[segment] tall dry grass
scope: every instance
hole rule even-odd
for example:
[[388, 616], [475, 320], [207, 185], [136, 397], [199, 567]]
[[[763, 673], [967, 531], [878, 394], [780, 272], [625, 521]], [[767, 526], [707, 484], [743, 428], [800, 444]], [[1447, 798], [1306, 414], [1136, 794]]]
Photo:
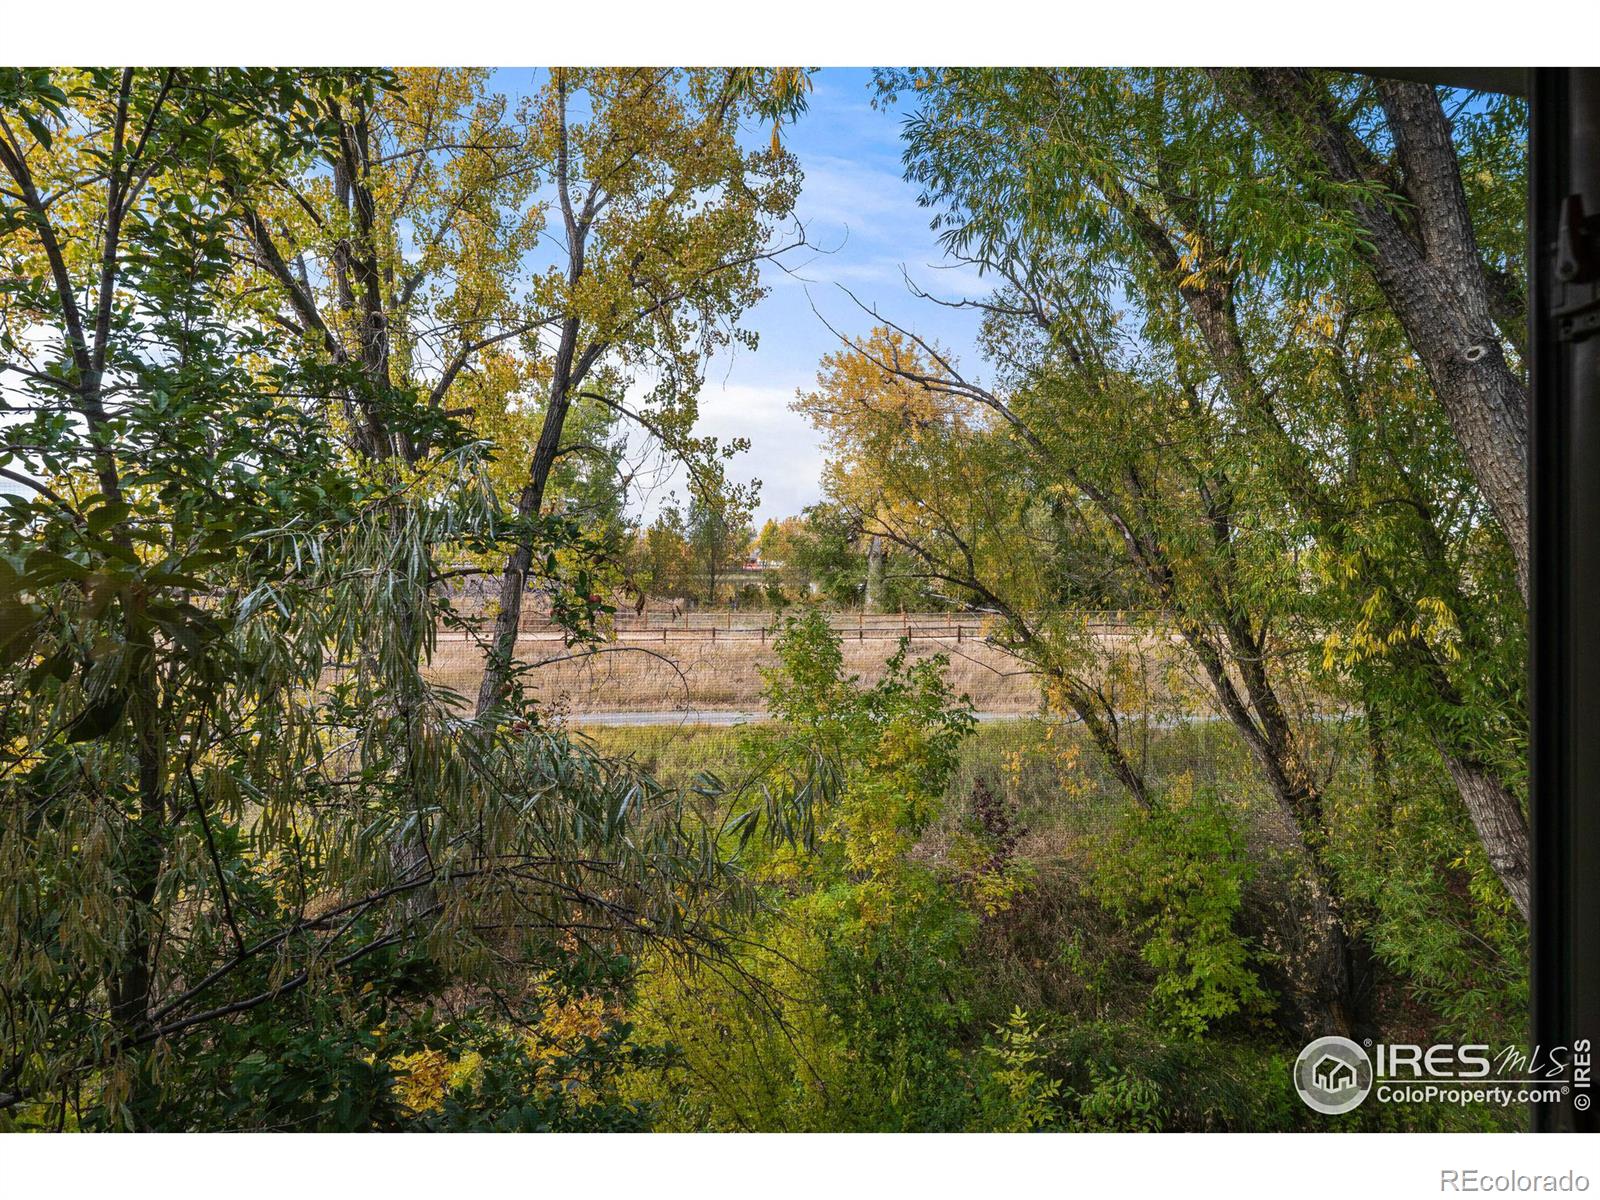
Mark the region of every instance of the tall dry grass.
[[[530, 678], [537, 699], [572, 714], [690, 710], [760, 711], [762, 707], [762, 669], [777, 665], [771, 640], [748, 637], [718, 640], [678, 637], [660, 641], [632, 637], [589, 649], [564, 647], [559, 640], [526, 638], [518, 642], [518, 656], [537, 666]], [[1024, 714], [1039, 708], [1038, 680], [1010, 655], [978, 640], [914, 640], [909, 654], [915, 660], [946, 652], [951, 660], [947, 676], [954, 691], [968, 695], [979, 711]], [[482, 671], [482, 653], [470, 641], [441, 640], [430, 671], [434, 680], [468, 696], [475, 694]], [[899, 648], [897, 638], [870, 637], [842, 642], [846, 670], [869, 683], [880, 677], [886, 661]]]

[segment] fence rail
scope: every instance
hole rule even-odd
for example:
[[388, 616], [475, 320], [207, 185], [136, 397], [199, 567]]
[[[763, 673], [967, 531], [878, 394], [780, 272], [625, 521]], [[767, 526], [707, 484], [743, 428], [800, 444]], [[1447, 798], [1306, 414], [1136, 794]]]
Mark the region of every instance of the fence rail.
[[[714, 612], [696, 611], [674, 616], [669, 613], [652, 613], [641, 616], [619, 614], [609, 623], [611, 639], [620, 642], [667, 643], [678, 642], [769, 641], [774, 635], [777, 615], [770, 612]], [[999, 617], [963, 617], [952, 614], [871, 614], [829, 613], [829, 623], [842, 640], [919, 640], [963, 642], [984, 639], [999, 622]], [[1159, 614], [1118, 611], [1078, 611], [1067, 615], [1081, 618], [1088, 629], [1110, 635], [1128, 635]], [[519, 624], [520, 637], [560, 637], [564, 631], [542, 614], [524, 614]]]

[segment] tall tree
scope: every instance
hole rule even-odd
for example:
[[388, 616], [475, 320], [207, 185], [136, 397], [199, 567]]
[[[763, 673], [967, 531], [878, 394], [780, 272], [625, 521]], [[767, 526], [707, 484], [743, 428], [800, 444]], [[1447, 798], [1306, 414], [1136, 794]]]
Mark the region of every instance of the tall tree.
[[675, 502], [669, 502], [636, 540], [633, 574], [637, 585], [648, 596], [688, 597], [692, 569], [687, 527], [682, 513]]
[[1199, 666], [1222, 715], [1236, 727], [1269, 786], [1282, 844], [1293, 848], [1304, 871], [1300, 961], [1291, 962], [1309, 1027], [1350, 1031], [1359, 1017], [1354, 951], [1339, 914], [1336, 882], [1326, 857], [1323, 785], [1297, 721], [1294, 674], [1275, 665], [1279, 641], [1295, 637], [1287, 527], [1213, 403], [1166, 380], [1136, 377], [1102, 357], [1103, 344], [1081, 348], [1085, 371], [1055, 357], [1013, 365], [1013, 386], [1004, 395], [968, 381], [950, 359], [903, 331], [879, 330], [848, 350], [884, 376], [883, 388], [820, 392], [811, 399], [831, 428], [830, 446], [851, 476], [870, 476], [845, 490], [876, 492], [876, 510], [865, 523], [915, 553], [932, 573], [1004, 618], [1001, 639], [1039, 671], [1051, 696], [1077, 715], [1136, 804], [1159, 808], [1164, 798], [1148, 783], [1127, 735], [1145, 701], [1116, 686], [1114, 656], [1063, 603], [1074, 589], [1108, 573], [1139, 608], [1162, 612], [1153, 632], [1169, 622]]
[[[1003, 329], [1032, 326], [1074, 371], [1092, 370], [1092, 339], [1135, 319], [1139, 339], [1171, 355], [1171, 374], [1185, 389], [1216, 383], [1228, 415], [1277, 473], [1309, 533], [1372, 575], [1376, 590], [1358, 598], [1386, 614], [1388, 642], [1366, 662], [1366, 677], [1397, 689], [1408, 698], [1387, 708], [1404, 715], [1443, 761], [1508, 896], [1526, 914], [1528, 838], [1517, 790], [1525, 728], [1519, 671], [1505, 669], [1521, 651], [1520, 621], [1495, 577], [1517, 561], [1500, 523], [1484, 522], [1450, 475], [1449, 456], [1419, 463], [1399, 445], [1403, 432], [1389, 423], [1360, 474], [1330, 474], [1350, 440], [1345, 421], [1374, 402], [1359, 391], [1363, 369], [1306, 374], [1308, 327], [1343, 328], [1346, 368], [1380, 342], [1391, 357], [1398, 352], [1363, 286], [1361, 232], [1259, 171], [1258, 137], [1202, 74], [1182, 71], [936, 72], [923, 77], [908, 130], [908, 167], [943, 211], [948, 243], [994, 271], [1005, 296], [994, 312]], [[1416, 518], [1423, 574], [1399, 568], [1418, 559], [1393, 540], [1395, 510]], [[1461, 641], [1446, 648], [1424, 636], [1438, 604]], [[1339, 410], [1317, 405], [1330, 387], [1343, 398]], [[1358, 629], [1371, 617], [1355, 610], [1345, 619]], [[889, 91], [908, 81], [885, 75]]]
[[[305, 82], [287, 72], [144, 71], [127, 68], [73, 72], [7, 70], [0, 74], [0, 167], [6, 175], [0, 221], [9, 283], [0, 336], [5, 373], [19, 377], [22, 395], [6, 407], [23, 420], [5, 428], [5, 474], [35, 497], [7, 509], [4, 594], [6, 662], [49, 665], [24, 681], [59, 685], [43, 713], [22, 697], [7, 706], [11, 768], [43, 771], [56, 762], [28, 733], [63, 736], [69, 745], [124, 730], [119, 759], [89, 775], [126, 823], [118, 849], [123, 883], [100, 962], [113, 1044], [130, 1044], [150, 1031], [159, 924], [156, 913], [181, 734], [190, 731], [181, 686], [214, 687], [205, 677], [189, 680], [174, 652], [214, 640], [218, 622], [187, 599], [196, 563], [216, 555], [217, 530], [194, 502], [192, 458], [239, 451], [248, 420], [218, 420], [209, 439], [182, 425], [209, 391], [225, 404], [250, 382], [229, 366], [228, 314], [205, 311], [221, 272], [217, 257], [222, 228], [212, 174], [226, 130], [253, 123], [260, 131], [250, 166], [260, 177], [294, 160], [317, 135]], [[15, 820], [7, 820], [4, 835], [12, 859], [33, 849]], [[29, 1065], [16, 1050], [0, 1072], [0, 1092]], [[63, 612], [45, 601], [52, 584], [79, 593]], [[175, 513], [156, 515], [159, 488], [182, 497]], [[91, 657], [81, 635], [98, 626], [105, 636]], [[248, 503], [262, 501], [247, 478]], [[261, 431], [265, 447], [281, 431]]]
[[[356, 451], [370, 459], [414, 463], [431, 438], [429, 421], [462, 420], [495, 448], [489, 475], [511, 509], [497, 539], [508, 546], [478, 706], [481, 713], [500, 692], [511, 668], [517, 620], [534, 569], [561, 577], [573, 563], [534, 558], [543, 520], [579, 522], [589, 535], [573, 610], [580, 618], [600, 591], [591, 574], [620, 543], [627, 424], [689, 462], [698, 487], [719, 488], [721, 454], [692, 433], [699, 364], [718, 344], [755, 339], [733, 323], [758, 294], [757, 264], [782, 248], [771, 240], [775, 222], [789, 212], [799, 176], [779, 144], [748, 149], [741, 122], [786, 119], [802, 106], [806, 76], [796, 71], [555, 71], [518, 107], [489, 87], [488, 71], [469, 69], [404, 70], [362, 95], [323, 98], [319, 110], [327, 130], [320, 160], [252, 195], [234, 197], [246, 257], [276, 301], [275, 318], [321, 352], [332, 368], [359, 369], [373, 399], [342, 414]], [[489, 544], [461, 548], [479, 561], [496, 561]], [[636, 379], [648, 390], [642, 404], [623, 398]], [[414, 429], [393, 428], [399, 412], [416, 425]]]
[[[778, 121], [801, 104], [804, 76], [792, 71], [573, 70], [560, 68], [529, 102], [526, 120], [551, 193], [562, 260], [535, 278], [530, 289], [537, 306], [554, 317], [540, 432], [514, 507], [519, 522], [537, 521], [573, 403], [584, 395], [639, 422], [711, 474], [717, 462], [709, 445], [690, 436], [702, 366], [712, 349], [731, 340], [753, 345], [754, 335], [732, 324], [762, 294], [758, 266], [784, 249], [772, 241], [774, 223], [792, 210], [798, 179], [794, 161], [779, 145], [748, 150], [740, 138], [740, 122], [759, 115]], [[532, 540], [523, 538], [507, 559], [476, 709], [481, 715], [500, 699], [513, 672], [516, 631], [533, 555]], [[625, 379], [640, 372], [652, 378], [646, 409], [630, 408], [621, 397]]]
[[[229, 189], [252, 285], [264, 287], [274, 301], [273, 318], [317, 350], [333, 368], [351, 366], [363, 376], [369, 396], [357, 410], [347, 396], [344, 414], [352, 444], [368, 458], [413, 461], [426, 450], [427, 431], [392, 428], [396, 415], [409, 410], [398, 389], [423, 399], [422, 412], [441, 413], [464, 372], [469, 378], [489, 354], [525, 343], [552, 317], [517, 289], [514, 279], [543, 229], [545, 213], [534, 201], [540, 164], [502, 96], [488, 91], [486, 70], [417, 69], [395, 72], [363, 87], [329, 91], [316, 99], [323, 134], [314, 159], [259, 187], [235, 177], [226, 158], [221, 176]], [[503, 412], [507, 396], [530, 382], [526, 359], [500, 354], [494, 365], [521, 367], [511, 374], [485, 369], [473, 399], [483, 406], [485, 382], [499, 384], [494, 407]]]
[[[0, 1113], [119, 1127], [162, 1125], [199, 1067], [223, 1096], [247, 1085], [262, 1044], [293, 1058], [316, 1021], [308, 1058], [282, 1065], [320, 1122], [348, 1122], [389, 1071], [343, 1035], [358, 995], [363, 1032], [414, 1007], [420, 989], [457, 984], [498, 1015], [524, 995], [529, 972], [584, 958], [599, 964], [646, 937], [711, 948], [720, 916], [752, 899], [711, 835], [686, 828], [680, 801], [638, 772], [544, 730], [461, 721], [458, 698], [426, 670], [447, 603], [436, 587], [442, 553], [494, 538], [498, 512], [472, 432], [431, 409], [427, 396], [331, 358], [325, 343], [285, 334], [277, 297], [241, 280], [235, 248], [240, 211], [259, 210], [338, 136], [327, 111], [370, 103], [383, 78], [343, 71], [0, 70], [0, 400], [0, 469], [17, 489], [0, 508]], [[373, 417], [394, 440], [350, 454], [338, 416]]]
[[[1526, 288], [1521, 278], [1520, 238], [1511, 261], [1494, 261], [1495, 235], [1481, 236], [1463, 179], [1461, 156], [1438, 89], [1426, 84], [1389, 79], [1357, 84], [1348, 77], [1301, 69], [1257, 68], [1213, 72], [1227, 96], [1255, 120], [1283, 171], [1338, 220], [1352, 220], [1363, 234], [1355, 246], [1424, 365], [1477, 482], [1493, 510], [1516, 559], [1518, 585], [1526, 600], [1529, 570], [1527, 393], [1519, 352], [1526, 321]], [[1511, 153], [1496, 164], [1497, 183], [1506, 193], [1518, 190], [1504, 172], [1522, 161], [1515, 139], [1502, 143]]]
[[685, 524], [691, 558], [697, 577], [705, 581], [704, 601], [709, 605], [716, 602], [719, 587], [743, 559], [752, 541], [753, 532], [749, 524], [751, 504], [719, 496], [692, 498]]

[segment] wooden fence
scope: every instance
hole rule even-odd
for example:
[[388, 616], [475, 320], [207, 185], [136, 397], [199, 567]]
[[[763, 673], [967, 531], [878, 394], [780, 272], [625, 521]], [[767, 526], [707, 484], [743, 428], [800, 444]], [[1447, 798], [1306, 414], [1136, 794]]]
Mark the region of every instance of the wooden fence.
[[[610, 623], [610, 634], [615, 641], [642, 643], [757, 641], [764, 644], [774, 636], [779, 618], [773, 612], [699, 611], [673, 616], [670, 612], [616, 615]], [[1001, 622], [999, 617], [970, 614], [857, 614], [836, 612], [827, 614], [833, 630], [845, 641], [892, 640], [900, 639], [961, 642], [984, 639]], [[1089, 629], [1111, 636], [1130, 636], [1138, 626], [1147, 625], [1152, 614], [1109, 611], [1084, 611], [1076, 613]], [[524, 637], [560, 637], [563, 631], [542, 613], [524, 613], [518, 631]]]

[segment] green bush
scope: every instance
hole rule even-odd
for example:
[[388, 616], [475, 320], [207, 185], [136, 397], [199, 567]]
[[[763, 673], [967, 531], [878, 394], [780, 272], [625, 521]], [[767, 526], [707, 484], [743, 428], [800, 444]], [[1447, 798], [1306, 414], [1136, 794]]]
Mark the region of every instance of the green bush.
[[665, 957], [649, 963], [633, 1013], [642, 1041], [667, 1045], [670, 1057], [632, 1073], [627, 1095], [652, 1106], [660, 1126], [674, 1128], [817, 1130], [963, 1129], [971, 1120], [974, 1105], [958, 1042], [970, 1016], [964, 998], [971, 986], [963, 951], [977, 922], [948, 882], [911, 854], [918, 837], [936, 815], [972, 717], [942, 683], [943, 659], [908, 664], [904, 650], [891, 659], [881, 680], [870, 687], [843, 675], [838, 638], [821, 615], [787, 619], [775, 644], [781, 665], [767, 674], [767, 701], [777, 721], [742, 734], [738, 770], [764, 778], [775, 791], [810, 773], [818, 755], [834, 766], [839, 783], [818, 813], [810, 846], [749, 844], [749, 866], [770, 888], [774, 912], [744, 931], [747, 950], [721, 963]]
[[1141, 957], [1157, 971], [1150, 1002], [1159, 1022], [1177, 1032], [1198, 1035], [1225, 1018], [1261, 1011], [1269, 999], [1253, 966], [1257, 952], [1238, 931], [1246, 888], [1255, 874], [1237, 812], [1208, 792], [1195, 790], [1185, 777], [1164, 791], [1149, 811], [1134, 811], [1117, 823], [1095, 857], [1091, 885], [1099, 900], [1129, 923], [1143, 939]]

